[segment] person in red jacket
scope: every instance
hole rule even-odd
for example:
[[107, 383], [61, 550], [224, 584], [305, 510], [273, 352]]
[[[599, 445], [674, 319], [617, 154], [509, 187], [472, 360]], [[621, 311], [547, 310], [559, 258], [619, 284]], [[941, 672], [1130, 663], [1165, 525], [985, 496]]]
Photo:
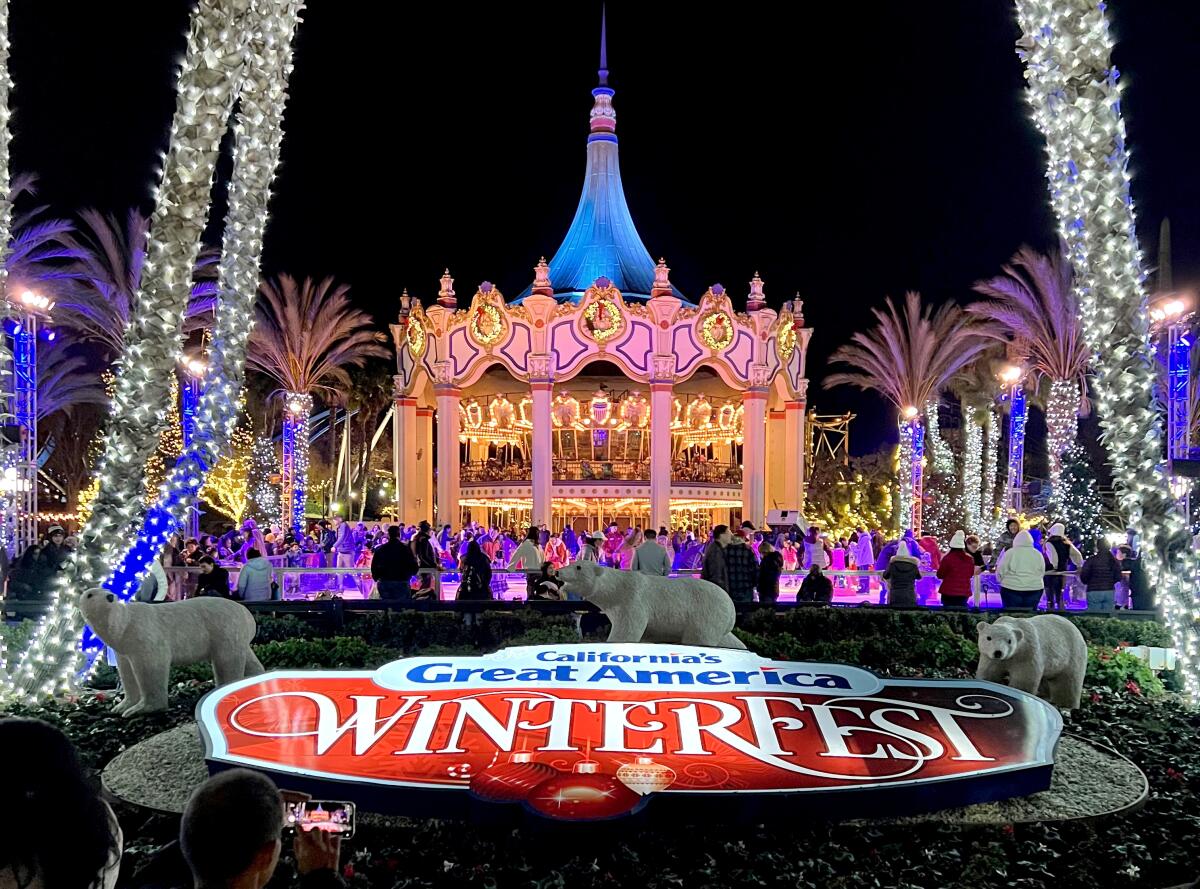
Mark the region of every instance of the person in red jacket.
[[964, 532], [958, 529], [951, 539], [949, 552], [943, 556], [937, 569], [937, 577], [942, 581], [939, 592], [943, 606], [965, 607], [971, 594], [971, 584], [977, 570], [974, 558], [965, 550], [966, 542]]

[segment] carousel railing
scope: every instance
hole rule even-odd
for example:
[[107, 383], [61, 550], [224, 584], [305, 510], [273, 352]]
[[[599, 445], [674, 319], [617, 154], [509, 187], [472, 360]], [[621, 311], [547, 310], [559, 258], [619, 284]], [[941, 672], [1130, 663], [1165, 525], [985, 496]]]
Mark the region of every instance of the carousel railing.
[[569, 460], [555, 459], [554, 464], [554, 480], [591, 481], [619, 480], [638, 481], [649, 481], [649, 461], [621, 461], [585, 459], [577, 460]]
[[498, 482], [519, 481], [527, 482], [531, 480], [532, 471], [530, 465], [523, 462], [504, 462], [492, 460], [465, 463], [461, 464], [459, 470], [460, 483]]
[[703, 484], [738, 486], [742, 484], [743, 473], [740, 466], [710, 462], [694, 462], [692, 463], [678, 463], [674, 465], [672, 472], [673, 481]]

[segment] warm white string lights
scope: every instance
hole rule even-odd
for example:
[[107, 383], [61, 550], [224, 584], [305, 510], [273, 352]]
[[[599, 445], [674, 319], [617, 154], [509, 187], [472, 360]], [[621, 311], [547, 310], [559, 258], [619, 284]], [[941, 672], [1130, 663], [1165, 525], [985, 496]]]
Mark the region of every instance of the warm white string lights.
[[127, 589], [134, 589], [148, 568], [147, 554], [156, 556], [171, 534], [181, 527], [189, 510], [194, 508], [207, 473], [226, 452], [239, 416], [245, 362], [258, 288], [261, 255], [271, 189], [281, 152], [287, 84], [292, 70], [292, 39], [305, 0], [256, 0], [256, 13], [247, 26], [247, 47], [251, 60], [237, 94], [241, 108], [234, 123], [234, 162], [228, 190], [228, 205], [219, 273], [219, 294], [207, 365], [191, 443], [169, 473], [136, 552], [128, 549], [121, 559], [140, 558], [121, 575]]
[[[9, 303], [4, 297], [7, 285], [7, 256], [11, 230], [12, 208], [10, 189], [9, 151], [11, 138], [9, 100], [12, 83], [8, 67], [10, 48], [8, 33], [8, 0], [0, 0], [0, 331], [10, 315]], [[12, 354], [5, 337], [0, 332], [0, 397], [6, 405], [13, 403], [15, 379]], [[0, 547], [7, 548], [13, 538], [15, 521], [14, 506], [17, 500], [15, 491], [0, 492]], [[14, 443], [0, 446], [0, 466], [10, 466], [19, 453], [19, 446]], [[3, 634], [0, 634], [0, 684], [5, 683], [8, 655]], [[8, 423], [13, 421], [12, 416], [5, 418]]]
[[[168, 150], [164, 162], [136, 311], [127, 332], [99, 469], [100, 484], [90, 517], [81, 534], [81, 549], [54, 594], [46, 617], [39, 623], [29, 648], [9, 678], [8, 689], [18, 700], [31, 700], [69, 688], [77, 669], [79, 619], [71, 592], [100, 585], [120, 564], [129, 540], [140, 524], [142, 468], [157, 439], [167, 412], [168, 381], [180, 357], [180, 330], [192, 272], [206, 218], [215, 164], [236, 96], [242, 88], [250, 95], [263, 90], [258, 111], [242, 110], [237, 161], [250, 161], [250, 170], [242, 172], [237, 195], [232, 184], [229, 197], [255, 219], [251, 231], [246, 231], [247, 218], [229, 219], [222, 270], [223, 298], [216, 323], [223, 336], [218, 373], [208, 401], [209, 442], [229, 433], [235, 413], [242, 369], [237, 350], [244, 354], [251, 305], [257, 288], [257, 258], [250, 272], [241, 251], [257, 256], [277, 149], [267, 136], [256, 146], [248, 131], [261, 126], [262, 105], [277, 103], [281, 112], [287, 83], [274, 82], [263, 61], [286, 54], [282, 70], [290, 69], [290, 40], [300, 3], [283, 0], [201, 0], [192, 17]], [[249, 195], [269, 163], [265, 189]], [[197, 491], [203, 479], [188, 478], [187, 484]]]
[[1081, 397], [1079, 385], [1076, 380], [1052, 380], [1050, 387], [1049, 398], [1046, 409], [1047, 443], [1049, 458], [1049, 479], [1052, 491], [1057, 488], [1062, 469], [1062, 455], [1076, 441], [1078, 429], [1078, 414]]
[[932, 399], [926, 404], [924, 414], [926, 426], [926, 436], [928, 441], [933, 473], [939, 475], [952, 475], [954, 471], [954, 456], [950, 446], [941, 435], [939, 413], [940, 399]]
[[1000, 512], [997, 501], [999, 421], [996, 415], [997, 407], [993, 404], [986, 413], [982, 430], [983, 446], [983, 482], [981, 527], [979, 532], [988, 538], [995, 539], [999, 533], [998, 526]]
[[1183, 518], [1174, 509], [1174, 499], [1160, 467], [1162, 440], [1154, 404], [1154, 361], [1150, 346], [1141, 256], [1138, 250], [1117, 70], [1111, 65], [1112, 45], [1103, 3], [1096, 0], [1016, 0], [1022, 37], [1017, 50], [1025, 64], [1033, 119], [1046, 139], [1050, 196], [1072, 262], [1086, 340], [1094, 347], [1094, 389], [1121, 505], [1129, 523], [1143, 534], [1143, 560], [1176, 641], [1181, 674], [1191, 695], [1200, 694], [1200, 648], [1197, 637], [1196, 564]]
[[983, 431], [969, 408], [964, 411], [963, 426], [963, 496], [965, 529], [970, 533], [983, 533], [984, 527], [982, 518], [983, 506], [982, 494], [983, 476]]

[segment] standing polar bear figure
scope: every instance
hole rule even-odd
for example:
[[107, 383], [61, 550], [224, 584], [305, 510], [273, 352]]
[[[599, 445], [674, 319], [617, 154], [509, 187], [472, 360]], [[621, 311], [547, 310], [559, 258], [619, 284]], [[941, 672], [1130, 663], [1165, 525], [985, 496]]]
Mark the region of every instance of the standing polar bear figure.
[[113, 711], [127, 717], [166, 709], [168, 699], [168, 677], [171, 666], [211, 661], [217, 686], [262, 673], [263, 668], [249, 646], [257, 631], [253, 615], [241, 605], [230, 600], [213, 597], [201, 597], [178, 602], [153, 604], [121, 601], [103, 589], [95, 589], [82, 594], [78, 604], [83, 616], [101, 639], [119, 655], [117, 667], [126, 695]]
[[593, 562], [576, 562], [564, 568], [560, 575], [565, 579], [564, 591], [578, 595], [598, 606], [612, 622], [608, 642], [660, 642], [744, 649], [745, 645], [732, 632], [736, 616], [733, 602], [721, 588], [707, 581], [691, 578], [667, 578], [600, 567]]
[[993, 623], [979, 622], [977, 626], [980, 655], [976, 678], [1007, 683], [1010, 687], [1034, 694], [1061, 708], [1073, 709], [1079, 706], [1087, 662], [1087, 646], [1079, 630], [1072, 622], [1059, 615], [1045, 614], [1029, 618], [1000, 617]]

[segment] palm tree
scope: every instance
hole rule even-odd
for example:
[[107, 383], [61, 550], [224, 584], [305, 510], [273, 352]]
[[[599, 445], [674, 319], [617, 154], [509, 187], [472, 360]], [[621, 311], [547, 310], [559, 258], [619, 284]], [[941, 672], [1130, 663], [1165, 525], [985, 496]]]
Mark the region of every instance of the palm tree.
[[[9, 291], [17, 293], [30, 289], [57, 301], [70, 286], [72, 275], [69, 263], [78, 256], [69, 238], [74, 226], [68, 219], [42, 218], [49, 205], [39, 205], [15, 214], [10, 228], [13, 234], [5, 261]], [[24, 197], [37, 197], [37, 177], [32, 174], [19, 174], [12, 179], [9, 199], [15, 202]]]
[[991, 536], [996, 519], [996, 489], [998, 472], [996, 447], [999, 439], [994, 413], [999, 387], [998, 375], [1004, 353], [996, 347], [989, 347], [951, 381], [950, 388], [960, 401], [962, 419], [963, 463], [962, 485], [966, 528], [968, 532]]
[[1030, 369], [1040, 381], [1045, 378], [1050, 384], [1046, 413], [1051, 488], [1056, 485], [1061, 471], [1061, 454], [1076, 438], [1078, 417], [1087, 413], [1086, 376], [1090, 355], [1084, 339], [1078, 300], [1072, 285], [1072, 267], [1061, 244], [1059, 249], [1044, 255], [1024, 245], [1003, 268], [1003, 275], [975, 284], [973, 289], [989, 299], [971, 304], [966, 311], [999, 323], [1027, 347]]
[[256, 323], [250, 337], [247, 364], [270, 378], [280, 387], [272, 394], [284, 397], [283, 462], [284, 503], [290, 508], [290, 520], [294, 526], [303, 521], [307, 485], [308, 425], [315, 391], [335, 394], [351, 385], [347, 367], [361, 367], [369, 357], [388, 357], [383, 334], [373, 329], [371, 316], [351, 305], [346, 284], [335, 285], [331, 277], [317, 282], [308, 277], [302, 282], [283, 274], [277, 280], [262, 283], [256, 310]]
[[108, 405], [109, 399], [99, 374], [90, 368], [87, 358], [73, 349], [73, 344], [60, 335], [50, 342], [40, 343], [36, 356], [37, 378], [37, 418], [39, 422], [60, 411], [68, 411], [79, 404], [103, 405]]
[[849, 385], [883, 394], [900, 412], [901, 463], [900, 467], [901, 523], [920, 531], [920, 501], [924, 429], [920, 411], [967, 365], [1000, 334], [996, 327], [969, 317], [953, 303], [922, 309], [919, 293], [909, 291], [901, 310], [888, 297], [885, 310], [872, 309], [878, 323], [871, 331], [854, 333], [851, 343], [838, 348], [830, 359], [857, 369], [833, 374], [824, 381], [825, 386]]
[[[76, 285], [58, 297], [55, 318], [84, 337], [103, 343], [112, 359], [123, 354], [125, 333], [140, 285], [150, 219], [136, 210], [131, 210], [124, 221], [93, 209], [85, 209], [79, 214], [84, 226], [79, 232], [66, 238], [74, 262], [67, 272]], [[216, 300], [218, 251], [205, 248], [198, 258], [194, 274], [194, 283], [185, 312], [184, 332], [189, 332], [210, 323]]]

